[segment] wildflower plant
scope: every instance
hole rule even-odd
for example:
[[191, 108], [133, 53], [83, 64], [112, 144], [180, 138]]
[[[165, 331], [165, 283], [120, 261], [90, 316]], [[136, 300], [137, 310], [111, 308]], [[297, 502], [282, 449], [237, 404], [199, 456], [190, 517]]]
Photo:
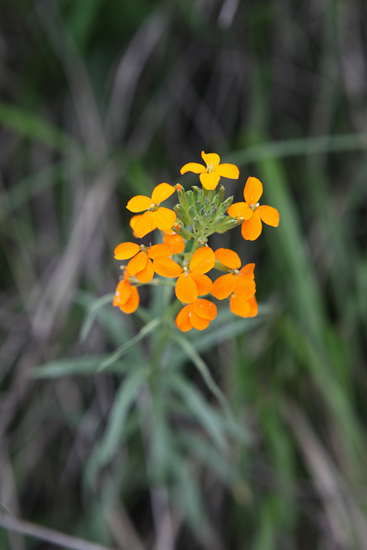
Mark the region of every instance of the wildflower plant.
[[[266, 205], [260, 205], [259, 201], [263, 193], [263, 184], [258, 178], [248, 177], [243, 189], [244, 202], [233, 203], [233, 196], [226, 197], [225, 188], [220, 182], [221, 178], [239, 180], [240, 173], [236, 164], [222, 163], [219, 154], [201, 152], [204, 163], [189, 162], [180, 169], [180, 174], [193, 173], [199, 176], [200, 187], [195, 185], [186, 190], [181, 184], [160, 183], [153, 190], [151, 196], [137, 195], [129, 200], [126, 207], [133, 215], [130, 220], [130, 226], [136, 240], [149, 236], [149, 245], [135, 240], [117, 244], [114, 253], [115, 260], [127, 262], [122, 265], [122, 277], [116, 288], [113, 304], [126, 314], [134, 313], [138, 309], [140, 302], [139, 288], [143, 285], [172, 285], [180, 308], [175, 317], [175, 323], [178, 330], [185, 332], [195, 329], [201, 331], [207, 329], [218, 313], [217, 301], [229, 300], [230, 311], [235, 315], [246, 318], [258, 315], [258, 304], [256, 298], [255, 263], [244, 264], [236, 251], [226, 248], [213, 249], [210, 245], [210, 238], [217, 233], [222, 234], [241, 225], [241, 235], [245, 240], [254, 241], [262, 234], [262, 223], [275, 227], [279, 225], [280, 216], [276, 208]], [[174, 196], [177, 202], [173, 209], [160, 205]], [[158, 242], [153, 244], [153, 232], [158, 232]], [[214, 280], [215, 272], [220, 272]]]
[[[136, 195], [128, 201], [126, 207], [131, 214], [130, 225], [134, 237], [114, 247], [114, 259], [120, 263], [122, 273], [113, 297], [113, 305], [125, 315], [116, 315], [112, 308], [104, 319], [105, 325], [118, 349], [91, 362], [83, 359], [75, 364], [78, 372], [110, 371], [119, 383], [103, 432], [96, 442], [86, 464], [85, 486], [95, 491], [98, 477], [107, 465], [114, 468], [117, 477], [129, 467], [133, 478], [138, 467], [141, 481], [152, 493], [153, 509], [157, 487], [168, 507], [175, 505], [199, 539], [211, 537], [210, 519], [206, 515], [196, 480], [211, 471], [234, 493], [243, 481], [243, 472], [238, 462], [249, 440], [241, 407], [232, 407], [200, 353], [231, 336], [243, 333], [249, 319], [259, 315], [256, 297], [255, 263], [244, 261], [237, 251], [221, 246], [212, 248], [211, 237], [241, 227], [242, 237], [254, 241], [262, 232], [262, 223], [275, 226], [279, 224], [279, 214], [276, 209], [258, 204], [264, 187], [257, 178], [248, 178], [244, 187], [244, 202], [233, 203], [233, 196], [228, 196], [220, 178], [240, 180], [239, 168], [233, 164], [222, 163], [218, 154], [202, 152], [203, 164], [190, 162], [181, 168], [182, 184], [159, 183], [149, 195]], [[98, 299], [92, 306], [82, 332], [84, 339], [101, 307], [111, 302], [111, 294]], [[130, 452], [120, 453], [125, 446], [133, 449], [144, 448], [144, 464], [129, 459]], [[144, 322], [137, 334], [125, 316], [136, 313]], [[143, 305], [140, 294], [143, 286], [153, 290], [148, 309]], [[188, 375], [184, 367], [188, 360], [200, 375], [200, 381]], [[183, 187], [190, 172], [199, 177], [198, 185]], [[56, 376], [63, 370], [50, 366], [51, 375]], [[220, 304], [229, 304], [229, 310]], [[232, 315], [239, 318], [228, 321]]]
[[[120, 263], [122, 273], [113, 297], [113, 305], [125, 314], [137, 313], [145, 322], [139, 332], [129, 337], [100, 363], [98, 371], [109, 369], [123, 376], [111, 410], [105, 432], [88, 461], [87, 478], [93, 485], [99, 471], [116, 457], [123, 438], [135, 445], [137, 436], [142, 438], [146, 454], [148, 485], [160, 488], [172, 502], [179, 503], [180, 510], [198, 537], [209, 536], [211, 524], [206, 516], [190, 470], [193, 463], [204, 471], [218, 467], [224, 483], [233, 487], [243, 481], [238, 465], [238, 450], [249, 442], [240, 411], [235, 412], [199, 353], [238, 331], [243, 331], [244, 320], [258, 316], [258, 306], [256, 298], [255, 263], [243, 261], [237, 251], [221, 246], [213, 249], [210, 238], [241, 227], [242, 238], [253, 241], [260, 236], [263, 223], [274, 226], [279, 225], [279, 212], [274, 208], [258, 204], [264, 187], [258, 178], [248, 178], [244, 186], [244, 202], [233, 203], [233, 195], [228, 197], [221, 178], [239, 181], [240, 175], [237, 165], [221, 162], [219, 154], [202, 152], [203, 163], [189, 162], [181, 168], [182, 182], [173, 184], [163, 182], [155, 186], [150, 195], [136, 195], [127, 202], [133, 239], [117, 244], [114, 250], [114, 259]], [[209, 401], [182, 367], [188, 359], [197, 370], [206, 388], [216, 400]], [[154, 287], [149, 309], [141, 305], [141, 287]], [[190, 172], [198, 177], [198, 185], [184, 188]], [[227, 322], [231, 315], [241, 317], [231, 324]], [[177, 418], [184, 421], [182, 427], [177, 431]], [[209, 329], [206, 338], [200, 338], [201, 331]], [[219, 305], [229, 304], [229, 311]], [[129, 322], [124, 327], [129, 334]], [[137, 344], [145, 339], [144, 347]], [[189, 337], [181, 333], [192, 333]], [[106, 303], [103, 297], [100, 304]]]

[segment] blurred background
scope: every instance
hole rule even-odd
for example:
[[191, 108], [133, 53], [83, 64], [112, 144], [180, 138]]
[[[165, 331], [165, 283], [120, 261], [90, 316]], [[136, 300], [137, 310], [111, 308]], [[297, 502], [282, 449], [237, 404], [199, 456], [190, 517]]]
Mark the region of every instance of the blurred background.
[[[129, 1], [75, 0], [1, 0], [0, 37], [0, 548], [6, 550], [46, 550], [58, 540], [61, 547], [85, 550], [108, 548], [127, 550], [224, 550], [367, 549], [366, 391], [367, 255], [367, 66], [366, 3], [361, 0], [257, 0], [141, 0]], [[103, 372], [97, 372], [102, 360], [140, 331], [143, 320], [115, 312], [109, 302], [120, 272], [111, 255], [115, 244], [131, 237], [124, 205], [132, 194], [147, 193], [160, 181], [177, 182], [180, 165], [198, 159], [201, 150], [218, 152], [241, 167], [241, 180], [252, 174], [265, 182], [264, 202], [277, 207], [283, 216], [279, 230], [268, 229], [257, 243], [243, 242], [237, 229], [224, 235], [215, 245], [235, 247], [247, 261], [257, 260], [258, 295], [263, 311], [256, 320], [233, 319], [224, 312], [205, 335], [193, 335], [170, 350], [165, 360], [180, 373], [175, 392], [159, 382], [151, 394], [136, 394], [138, 365], [143, 365], [152, 352], [144, 338]], [[197, 372], [207, 368], [225, 396], [237, 420], [234, 427]], [[151, 300], [142, 296], [148, 320], [167, 298], [157, 291]], [[240, 200], [242, 185], [227, 182], [225, 187]]]

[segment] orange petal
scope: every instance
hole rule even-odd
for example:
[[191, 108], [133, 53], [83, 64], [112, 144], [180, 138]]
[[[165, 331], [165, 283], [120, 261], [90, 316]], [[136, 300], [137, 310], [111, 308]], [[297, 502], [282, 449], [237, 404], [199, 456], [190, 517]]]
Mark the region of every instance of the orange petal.
[[171, 251], [169, 247], [165, 244], [157, 244], [149, 247], [148, 252], [149, 258], [154, 259], [162, 257], [166, 257], [171, 255]]
[[210, 190], [214, 190], [217, 186], [219, 182], [220, 178], [220, 175], [216, 172], [212, 172], [210, 173], [204, 173], [200, 174], [199, 178], [202, 185], [204, 189]]
[[206, 275], [202, 274], [198, 274], [192, 273], [192, 275], [191, 275], [197, 286], [197, 291], [199, 296], [205, 295], [210, 293], [212, 288], [212, 280]]
[[261, 182], [258, 178], [254, 177], [249, 177], [246, 182], [243, 193], [246, 202], [250, 204], [256, 204], [259, 200], [263, 193], [263, 186]]
[[139, 213], [137, 212], [142, 212], [146, 210], [152, 206], [152, 202], [151, 198], [143, 195], [136, 195], [128, 201], [126, 207], [130, 212]]
[[240, 274], [242, 275], [249, 276], [254, 276], [254, 271], [256, 264], [254, 263], [248, 263], [240, 270]]
[[191, 304], [183, 307], [179, 312], [176, 317], [176, 325], [181, 331], [185, 332], [189, 331], [193, 328], [192, 325], [189, 314], [191, 311]]
[[131, 258], [139, 252], [140, 248], [140, 247], [137, 243], [129, 242], [123, 242], [125, 243], [121, 243], [115, 247], [114, 252], [114, 258], [117, 260], [125, 260]]
[[248, 299], [242, 297], [235, 294], [230, 298], [230, 309], [232, 313], [241, 317], [253, 317], [257, 315], [258, 311], [258, 306], [255, 297]]
[[160, 207], [155, 211], [151, 213], [154, 217], [155, 224], [157, 228], [163, 231], [169, 231], [175, 223], [176, 219], [176, 213], [172, 210], [164, 207]]
[[206, 153], [202, 150], [201, 155], [201, 156], [207, 166], [208, 169], [211, 170], [215, 169], [219, 164], [220, 162], [220, 157], [218, 154], [214, 153]]
[[241, 227], [241, 231], [242, 237], [246, 240], [256, 240], [260, 235], [262, 231], [262, 223], [259, 215], [256, 210], [250, 220], [248, 220], [243, 222]]
[[247, 220], [251, 218], [253, 214], [253, 210], [249, 207], [247, 203], [243, 202], [239, 202], [232, 204], [227, 210], [227, 212], [231, 217], [236, 218], [241, 218], [245, 220]]
[[185, 274], [180, 275], [176, 283], [175, 290], [176, 297], [183, 303], [190, 303], [194, 301], [198, 296], [198, 292], [196, 284], [194, 280], [190, 275], [185, 273]]
[[175, 186], [173, 186], [167, 183], [159, 183], [153, 190], [151, 198], [153, 203], [155, 204], [159, 204], [167, 199], [176, 191]]
[[212, 302], [208, 300], [199, 298], [199, 299], [192, 303], [192, 311], [197, 315], [202, 318], [209, 320], [214, 320], [217, 316], [218, 311], [216, 305]]
[[124, 280], [121, 280], [117, 285], [113, 301], [113, 305], [119, 307], [122, 305], [126, 303], [130, 296], [132, 291], [132, 285], [128, 282]]
[[193, 172], [191, 173], [200, 174], [207, 170], [206, 169], [203, 165], [198, 163], [190, 162], [181, 167], [180, 172], [182, 175], [188, 172]]
[[209, 327], [210, 321], [211, 320], [203, 318], [199, 316], [193, 311], [192, 310], [189, 314], [190, 321], [193, 327], [194, 328], [198, 330], [204, 330]]
[[162, 257], [154, 260], [153, 265], [154, 271], [159, 275], [169, 278], [175, 278], [179, 276], [183, 271], [181, 266], [170, 258], [166, 257]]
[[215, 255], [217, 262], [218, 262], [231, 269], [239, 269], [241, 265], [241, 260], [238, 254], [234, 251], [230, 249], [226, 248], [220, 248], [215, 251]]
[[148, 262], [148, 256], [146, 252], [145, 251], [141, 251], [133, 258], [129, 261], [126, 267], [126, 270], [129, 275], [134, 276], [138, 273], [145, 269], [146, 266]]
[[210, 271], [214, 267], [215, 263], [215, 255], [212, 249], [208, 246], [204, 246], [197, 249], [192, 256], [189, 266], [191, 272], [198, 274], [202, 274]]
[[262, 221], [267, 224], [271, 226], [276, 227], [279, 225], [280, 217], [279, 211], [275, 208], [265, 205], [261, 205], [258, 209], [259, 214]]
[[234, 294], [242, 297], [248, 299], [254, 296], [256, 292], [256, 286], [254, 278], [251, 277], [238, 275], [236, 279], [234, 290]]
[[140, 301], [140, 297], [138, 291], [136, 287], [132, 286], [131, 289], [131, 294], [129, 298], [125, 304], [121, 305], [120, 308], [124, 313], [129, 314], [134, 313], [137, 309], [139, 305]]
[[211, 292], [214, 297], [220, 300], [228, 298], [233, 291], [235, 287], [236, 280], [236, 276], [231, 273], [229, 273], [219, 277], [214, 281], [213, 286]]
[[224, 163], [219, 165], [217, 169], [217, 173], [222, 177], [223, 177], [231, 179], [238, 179], [239, 177], [239, 170], [237, 166], [236, 165], [227, 163]]
[[136, 278], [141, 282], [144, 283], [148, 283], [153, 279], [154, 275], [154, 271], [153, 266], [151, 260], [148, 260], [148, 261], [144, 269], [136, 274]]
[[163, 242], [169, 247], [172, 254], [178, 254], [183, 252], [185, 248], [185, 241], [183, 237], [177, 234], [175, 234], [165, 233], [164, 235]]
[[130, 221], [130, 225], [133, 231], [135, 237], [139, 238], [143, 237], [155, 229], [156, 229], [155, 220], [151, 212], [146, 212], [141, 215], [133, 216]]

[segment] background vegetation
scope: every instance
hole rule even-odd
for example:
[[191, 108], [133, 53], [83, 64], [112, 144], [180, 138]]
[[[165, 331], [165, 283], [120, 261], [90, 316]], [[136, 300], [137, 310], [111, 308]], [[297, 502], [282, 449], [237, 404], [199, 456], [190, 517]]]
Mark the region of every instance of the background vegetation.
[[[172, 0], [123, 2], [95, 0], [2, 1], [0, 28], [0, 303], [0, 542], [1, 550], [49, 550], [57, 539], [63, 548], [110, 548], [131, 550], [208, 549], [212, 550], [367, 549], [366, 433], [367, 215], [367, 111], [366, 4], [361, 0], [274, 0], [251, 2], [236, 0]], [[167, 296], [157, 291], [151, 301], [144, 297], [143, 319], [124, 317], [108, 305], [119, 271], [111, 258], [114, 245], [128, 237], [128, 219], [122, 207], [131, 194], [148, 191], [159, 181], [177, 182], [179, 165], [197, 158], [200, 150], [217, 151], [240, 165], [243, 178], [254, 174], [265, 181], [267, 202], [281, 209], [282, 224], [255, 244], [243, 242], [235, 230], [221, 246], [235, 246], [244, 258], [258, 261], [258, 293], [263, 312], [257, 320], [243, 321], [222, 314], [207, 333], [178, 340], [159, 356], [165, 326], [153, 323]], [[169, 368], [147, 387], [141, 385], [149, 356]], [[141, 330], [144, 320], [152, 328], [150, 348]], [[227, 188], [239, 194], [235, 183]]]

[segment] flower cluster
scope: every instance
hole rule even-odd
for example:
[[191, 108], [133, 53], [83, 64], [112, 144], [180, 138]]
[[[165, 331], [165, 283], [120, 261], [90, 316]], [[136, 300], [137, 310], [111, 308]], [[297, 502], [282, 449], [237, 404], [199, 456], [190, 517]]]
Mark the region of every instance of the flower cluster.
[[[134, 237], [140, 239], [157, 230], [161, 233], [160, 243], [148, 245], [136, 242], [124, 242], [117, 245], [114, 251], [115, 260], [128, 262], [122, 267], [123, 275], [116, 288], [113, 304], [126, 314], [133, 313], [139, 307], [140, 299], [138, 288], [144, 284], [160, 284], [166, 279], [171, 280], [177, 300], [183, 305], [176, 317], [176, 326], [182, 331], [205, 330], [217, 316], [217, 306], [208, 296], [220, 301], [228, 299], [231, 312], [241, 317], [255, 317], [259, 308], [256, 300], [255, 263], [243, 264], [236, 251], [226, 248], [211, 249], [207, 240], [215, 233], [223, 233], [241, 224], [241, 235], [246, 240], [254, 241], [261, 235], [263, 223], [274, 227], [278, 226], [280, 217], [277, 209], [266, 205], [260, 205], [259, 201], [263, 193], [263, 186], [260, 180], [254, 177], [248, 177], [243, 190], [244, 202], [233, 203], [233, 196], [225, 198], [223, 186], [219, 186], [220, 178], [239, 179], [239, 168], [233, 164], [222, 163], [219, 154], [201, 152], [204, 164], [192, 162], [186, 164], [180, 169], [180, 174], [193, 173], [199, 175], [201, 187], [194, 186], [186, 191], [181, 184], [160, 183], [153, 190], [151, 196], [137, 195], [130, 199], [125, 207], [135, 215], [129, 221]], [[178, 202], [172, 209], [160, 205], [176, 193]], [[213, 280], [211, 273], [215, 270], [223, 273]]]

